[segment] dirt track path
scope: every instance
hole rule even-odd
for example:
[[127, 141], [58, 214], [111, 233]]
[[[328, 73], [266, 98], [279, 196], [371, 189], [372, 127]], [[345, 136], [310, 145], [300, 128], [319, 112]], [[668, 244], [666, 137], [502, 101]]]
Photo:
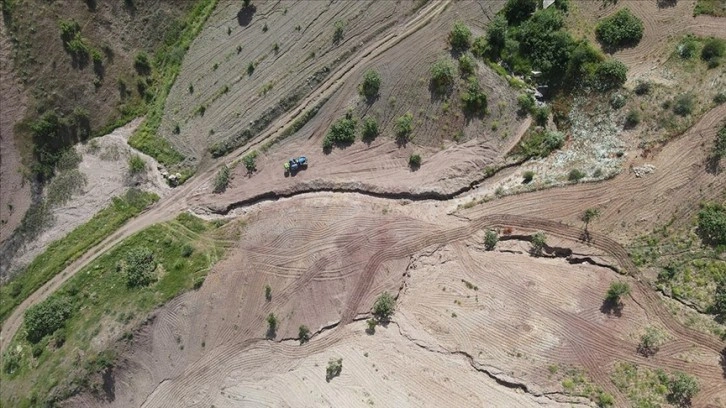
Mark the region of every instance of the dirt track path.
[[208, 162], [202, 163], [199, 173], [187, 183], [114, 233], [67, 267], [64, 272], [57, 275], [30, 296], [16, 308], [0, 329], [0, 353], [4, 351], [21, 325], [24, 313], [27, 308], [43, 300], [60, 288], [62, 284], [103, 253], [133, 234], [153, 224], [169, 220], [188, 208], [187, 198], [199, 193], [213, 178], [221, 166], [238, 159], [260, 146], [268, 140], [272, 140], [292, 124], [296, 118], [331, 94], [343, 84], [357, 64], [364, 64], [423, 27], [448, 6], [449, 1], [443, 2], [433, 2], [420, 10], [408, 23], [387, 34], [364, 49], [339, 68], [311, 94], [289, 113], [275, 121], [268, 130], [252, 140], [246, 145], [227, 156], [224, 161]]

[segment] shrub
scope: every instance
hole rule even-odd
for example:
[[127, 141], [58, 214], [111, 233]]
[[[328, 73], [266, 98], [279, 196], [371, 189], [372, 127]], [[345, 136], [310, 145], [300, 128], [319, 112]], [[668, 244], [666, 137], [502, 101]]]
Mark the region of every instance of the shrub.
[[704, 45], [701, 52], [701, 59], [705, 61], [709, 62], [709, 67], [714, 67], [719, 64], [721, 59], [726, 51], [726, 41], [716, 38], [711, 37], [705, 40]]
[[187, 257], [191, 256], [194, 250], [193, 246], [190, 245], [190, 244], [186, 244], [182, 247], [181, 252], [181, 256], [186, 258]]
[[341, 21], [343, 20], [339, 20], [334, 23], [334, 27], [333, 42], [337, 44], [338, 43], [343, 39], [344, 35], [345, 22]]
[[695, 37], [691, 35], [687, 35], [676, 47], [676, 51], [680, 58], [685, 59], [689, 59], [695, 56], [698, 44], [698, 43]]
[[410, 140], [413, 127], [413, 116], [411, 112], [407, 112], [407, 113], [397, 119], [396, 124], [396, 134], [398, 139], [404, 141]]
[[310, 332], [309, 328], [305, 325], [301, 325], [300, 327], [299, 325], [299, 330], [298, 337], [300, 344], [303, 344], [309, 341], [310, 337]]
[[620, 281], [612, 282], [609, 288], [606, 293], [605, 301], [611, 304], [619, 304], [621, 300], [621, 297], [630, 294], [630, 287], [628, 283]]
[[485, 234], [485, 238], [484, 240], [485, 248], [488, 252], [489, 251], [493, 250], [498, 242], [499, 237], [496, 231], [489, 229]]
[[223, 165], [218, 172], [216, 176], [214, 181], [213, 192], [216, 193], [221, 193], [225, 191], [229, 183], [230, 175], [230, 170], [227, 165]]
[[342, 371], [342, 358], [337, 359], [333, 358], [330, 359], [326, 369], [326, 381], [329, 382], [334, 378], [340, 375]]
[[323, 145], [324, 149], [331, 149], [334, 145], [341, 146], [346, 146], [352, 144], [355, 140], [355, 136], [357, 121], [348, 115], [344, 118], [342, 118], [333, 123], [329, 131], [326, 135], [323, 141]]
[[677, 372], [674, 377], [670, 380], [669, 389], [668, 400], [673, 403], [681, 406], [690, 404], [690, 400], [699, 392], [699, 385], [695, 378], [694, 378], [689, 375], [682, 372]]
[[264, 292], [265, 290], [265, 298], [268, 302], [272, 300], [272, 290], [270, 285], [265, 285]]
[[713, 102], [718, 105], [722, 104], [726, 102], [726, 92], [718, 92], [713, 98]]
[[652, 326], [647, 326], [645, 332], [640, 339], [640, 343], [638, 347], [638, 351], [642, 354], [646, 356], [654, 355], [658, 350], [665, 340], [665, 336], [662, 331]]
[[637, 95], [646, 95], [650, 93], [652, 87], [651, 82], [645, 81], [639, 81], [636, 86], [634, 90]]
[[519, 144], [516, 151], [517, 154], [524, 157], [545, 157], [553, 151], [562, 147], [565, 139], [563, 133], [556, 131], [539, 130], [535, 129], [528, 134]]
[[596, 208], [589, 208], [584, 211], [582, 218], [582, 221], [588, 224], [596, 219], [600, 217], [600, 210]]
[[472, 34], [470, 29], [462, 22], [455, 22], [454, 26], [449, 35], [449, 42], [453, 50], [460, 51], [466, 50], [470, 47], [471, 43], [471, 38]]
[[415, 153], [410, 155], [408, 163], [410, 168], [415, 170], [416, 169], [420, 168], [422, 159], [420, 155]]
[[613, 59], [609, 59], [597, 65], [594, 72], [595, 83], [594, 85], [601, 90], [607, 90], [619, 88], [624, 84], [627, 78], [627, 67], [622, 62]]
[[[717, 285], [716, 290], [714, 296], [714, 302], [712, 306], [712, 311], [721, 321], [726, 320], [726, 277], [722, 277]], [[726, 358], [726, 356], [723, 357]]]
[[699, 233], [704, 240], [718, 245], [726, 245], [726, 206], [714, 203], [715, 204], [703, 204], [698, 214], [698, 229]]
[[713, 156], [718, 160], [719, 160], [726, 155], [726, 125], [724, 125], [717, 134], [713, 149]]
[[279, 322], [276, 316], [272, 312], [267, 316], [266, 321], [268, 325], [267, 336], [269, 338], [273, 338], [276, 336], [276, 332]]
[[256, 171], [256, 163], [257, 151], [254, 151], [244, 156], [242, 160], [248, 173], [249, 174], [250, 174]]
[[641, 20], [630, 12], [629, 8], [624, 8], [612, 15], [602, 19], [595, 29], [597, 39], [605, 46], [609, 48], [613, 48], [636, 45], [641, 39], [643, 34], [644, 26]]
[[487, 108], [487, 97], [481, 88], [476, 77], [471, 76], [468, 81], [467, 91], [462, 94], [461, 97], [463, 107], [466, 113], [470, 115], [482, 116], [486, 114]]
[[72, 314], [72, 303], [67, 297], [63, 297], [55, 294], [42, 302], [32, 306], [27, 309], [24, 315], [24, 323], [27, 334], [27, 339], [32, 343], [37, 343], [44, 337], [54, 332], [64, 326], [65, 322]]
[[147, 286], [155, 280], [154, 272], [156, 268], [156, 264], [153, 253], [149, 250], [145, 248], [134, 248], [128, 252], [125, 258], [123, 267], [126, 277], [126, 283], [128, 287], [133, 288]]
[[507, 20], [501, 15], [497, 15], [489, 24], [487, 28], [486, 37], [487, 48], [492, 55], [498, 57], [505, 46], [507, 27]]
[[539, 126], [546, 126], [549, 118], [549, 112], [550, 114], [549, 107], [544, 106], [534, 108], [533, 112], [533, 116], [535, 123]]
[[387, 292], [383, 292], [376, 300], [373, 306], [373, 315], [378, 319], [376, 320], [384, 322], [388, 321], [395, 310], [395, 299]]
[[135, 56], [134, 66], [138, 74], [146, 76], [150, 74], [151, 70], [151, 64], [148, 57], [146, 53], [140, 52]]
[[381, 81], [380, 75], [376, 70], [370, 69], [365, 72], [363, 82], [360, 88], [361, 94], [370, 100], [374, 98], [378, 95]]
[[370, 141], [374, 139], [379, 133], [377, 121], [371, 117], [367, 117], [363, 120], [362, 137], [363, 141]]
[[627, 100], [625, 96], [619, 93], [616, 93], [611, 97], [610, 102], [611, 107], [617, 110], [618, 109], [622, 108], [626, 104]]
[[530, 253], [534, 256], [541, 256], [544, 248], [546, 245], [546, 235], [542, 232], [538, 232], [533, 234], [531, 238], [531, 246]]
[[464, 76], [469, 76], [475, 73], [476, 67], [476, 63], [473, 58], [472, 58], [467, 54], [462, 54], [458, 60], [460, 73]]
[[249, 62], [247, 66], [247, 72], [248, 76], [251, 76], [254, 72], [255, 68], [255, 64], [253, 62]]
[[193, 288], [196, 289], [200, 289], [203, 284], [205, 280], [205, 277], [203, 276], [200, 276], [196, 277], [193, 284]]
[[473, 42], [471, 47], [471, 51], [474, 56], [478, 58], [484, 58], [487, 53], [488, 47], [486, 38], [482, 36], [476, 38]]
[[129, 171], [130, 174], [133, 175], [140, 173], [144, 171], [146, 167], [144, 160], [140, 156], [135, 154], [129, 157], [128, 161]]
[[449, 59], [440, 59], [431, 66], [431, 81], [434, 92], [439, 93], [445, 93], [453, 85], [455, 68]]
[[61, 20], [59, 24], [61, 31], [61, 38], [66, 45], [68, 43], [76, 37], [76, 35], [80, 32], [81, 28], [78, 22], [74, 20]]
[[601, 408], [607, 408], [611, 407], [615, 405], [615, 398], [610, 394], [602, 391], [597, 394], [596, 399], [597, 406]]
[[9, 351], [4, 352], [2, 356], [3, 367], [3, 371], [7, 374], [12, 375], [20, 366], [21, 358], [21, 354], [15, 351]]
[[535, 101], [534, 97], [530, 94], [526, 93], [523, 93], [517, 96], [517, 102], [519, 109], [519, 115], [525, 115], [528, 113], [533, 111], [535, 107]]
[[538, 0], [508, 0], [503, 9], [503, 13], [509, 23], [509, 24], [516, 25], [526, 20], [536, 11], [538, 4]]
[[378, 323], [376, 319], [371, 318], [366, 321], [367, 325], [366, 332], [367, 333], [370, 335], [371, 335], [375, 334], [375, 330]]
[[694, 98], [692, 94], [686, 93], [687, 94], [682, 94], [676, 97], [673, 106], [673, 112], [681, 116], [686, 116], [690, 115], [693, 111], [694, 105]]
[[641, 117], [639, 111], [635, 109], [631, 109], [626, 115], [625, 120], [625, 127], [628, 128], [633, 128], [637, 126], [640, 122], [641, 121]]
[[534, 171], [528, 170], [523, 173], [523, 183], [527, 184], [531, 182], [532, 181], [534, 176], [535, 176], [535, 172]]
[[569, 172], [568, 177], [568, 181], [575, 182], [579, 182], [582, 178], [587, 177], [585, 173], [578, 169], [574, 169]]

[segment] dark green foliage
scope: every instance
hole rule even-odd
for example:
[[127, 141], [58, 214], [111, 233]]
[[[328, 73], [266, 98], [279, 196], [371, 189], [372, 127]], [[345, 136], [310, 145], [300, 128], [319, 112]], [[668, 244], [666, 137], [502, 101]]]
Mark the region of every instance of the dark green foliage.
[[440, 59], [433, 64], [431, 68], [431, 81], [434, 92], [441, 94], [446, 93], [453, 84], [455, 69], [453, 65], [449, 59]]
[[584, 39], [576, 43], [571, 54], [566, 73], [566, 81], [581, 81], [587, 84], [593, 80], [597, 66], [605, 60], [605, 56], [597, 49], [590, 44], [587, 40]]
[[506, 35], [508, 26], [507, 19], [501, 15], [497, 15], [489, 24], [486, 34], [486, 44], [490, 53], [494, 56], [499, 56], [505, 45]]
[[694, 97], [691, 93], [686, 93], [678, 96], [676, 98], [673, 105], [673, 112], [681, 116], [686, 116], [690, 115], [693, 111], [694, 105]]
[[698, 214], [698, 231], [704, 241], [718, 245], [726, 245], [726, 207], [722, 204], [713, 203], [711, 204], [703, 204]]
[[597, 65], [594, 72], [595, 80], [595, 86], [599, 89], [604, 91], [607, 90], [620, 88], [625, 82], [627, 78], [627, 67], [620, 61], [613, 59], [609, 59]]
[[610, 103], [611, 107], [615, 109], [619, 109], [623, 107], [624, 107], [627, 102], [627, 98], [622, 94], [621, 93], [617, 93], [611, 96]]
[[611, 304], [616, 305], [620, 303], [622, 297], [630, 294], [631, 289], [628, 283], [620, 281], [612, 282], [606, 294], [605, 301]]
[[[194, 279], [193, 288], [196, 289], [200, 289], [203, 284], [205, 280], [205, 278], [204, 276], [200, 276]], [[204, 348], [204, 345], [203, 346]]]
[[376, 70], [370, 69], [365, 72], [363, 82], [360, 88], [361, 94], [365, 96], [368, 100], [372, 100], [378, 95], [381, 82], [381, 76]]
[[72, 315], [72, 303], [68, 298], [58, 294], [50, 297], [42, 302], [32, 306], [27, 309], [24, 316], [24, 324], [27, 334], [28, 340], [32, 343], [37, 343], [44, 337], [63, 327], [66, 320]]
[[378, 321], [385, 322], [389, 320], [395, 310], [395, 299], [387, 292], [383, 292], [376, 300], [373, 306], [373, 310], [372, 312], [374, 316]]
[[377, 121], [371, 117], [367, 117], [363, 120], [362, 133], [362, 139], [368, 142], [373, 140], [379, 133]]
[[333, 146], [339, 146], [341, 147], [351, 145], [355, 140], [355, 136], [357, 124], [357, 121], [350, 116], [352, 115], [345, 115], [347, 117], [339, 119], [331, 125], [329, 132], [326, 135], [323, 141], [323, 148], [327, 150], [332, 149]]
[[74, 20], [61, 20], [59, 24], [61, 31], [61, 38], [65, 44], [74, 39], [81, 29], [79, 23]]
[[536, 107], [533, 111], [533, 116], [535, 123], [539, 126], [546, 126], [548, 121], [550, 112], [548, 107], [544, 106], [539, 106], [541, 107]]
[[21, 357], [20, 353], [13, 351], [9, 351], [4, 352], [2, 356], [3, 371], [7, 374], [11, 375], [20, 367]]
[[634, 90], [637, 95], [646, 95], [650, 93], [651, 91], [652, 86], [651, 82], [645, 81], [639, 81], [636, 86]]
[[535, 107], [535, 99], [531, 94], [527, 93], [523, 93], [517, 96], [517, 102], [519, 109], [518, 113], [521, 115], [525, 115], [528, 113], [533, 111]]
[[531, 246], [530, 253], [534, 256], [541, 256], [546, 245], [546, 235], [542, 232], [538, 232], [533, 234], [531, 238]]
[[616, 401], [614, 397], [610, 394], [605, 392], [599, 392], [596, 397], [596, 402], [598, 407], [601, 408], [607, 408], [612, 407], [614, 406]]
[[711, 37], [705, 40], [704, 45], [701, 52], [701, 59], [709, 63], [709, 68], [713, 68], [719, 65], [721, 59], [726, 51], [726, 43], [723, 39]]
[[486, 232], [484, 241], [485, 247], [486, 250], [489, 251], [493, 250], [496, 246], [498, 242], [499, 237], [496, 231], [490, 229]]
[[695, 56], [698, 45], [698, 41], [694, 36], [689, 34], [678, 44], [676, 50], [679, 56], [683, 59], [689, 59]]
[[134, 248], [127, 253], [123, 265], [119, 265], [125, 273], [127, 286], [131, 288], [147, 286], [155, 280], [154, 272], [156, 268], [156, 264], [153, 253], [149, 250], [145, 248]]
[[410, 155], [408, 163], [409, 163], [409, 167], [414, 170], [420, 168], [422, 160], [420, 155], [415, 153]]
[[213, 192], [216, 193], [221, 193], [225, 191], [229, 183], [230, 175], [230, 170], [228, 166], [224, 165], [218, 172], [215, 178]]
[[549, 131], [541, 129], [534, 129], [527, 134], [520, 142], [515, 151], [516, 155], [527, 158], [542, 157], [548, 156], [551, 152], [560, 148], [563, 146], [565, 140], [564, 136], [561, 132], [553, 131]]
[[146, 169], [146, 165], [143, 159], [138, 155], [134, 154], [128, 158], [129, 174], [134, 175], [142, 172]]
[[486, 56], [488, 48], [486, 38], [482, 36], [476, 38], [473, 42], [471, 47], [471, 51], [474, 56], [478, 58], [483, 58]]
[[449, 35], [449, 42], [453, 50], [458, 51], [463, 51], [469, 48], [471, 44], [471, 38], [472, 36], [471, 31], [464, 23], [456, 21]]
[[631, 109], [626, 115], [625, 120], [625, 127], [630, 129], [635, 127], [640, 123], [641, 119], [639, 111], [635, 109]]
[[377, 319], [371, 318], [366, 321], [368, 327], [366, 329], [366, 333], [370, 335], [376, 334], [375, 333], [376, 327], [378, 323]]
[[340, 42], [343, 39], [344, 35], [345, 22], [341, 21], [343, 20], [339, 20], [334, 23], [334, 27], [333, 42], [336, 44]]
[[713, 156], [718, 160], [726, 156], [726, 124], [718, 132], [716, 138], [713, 149]]
[[54, 111], [48, 111], [44, 113], [36, 120], [30, 124], [30, 128], [33, 141], [33, 156], [36, 161], [32, 166], [32, 171], [40, 181], [48, 180], [54, 175], [56, 165], [70, 145], [86, 139], [90, 134], [90, 124], [87, 111], [83, 109], [77, 109], [71, 114], [63, 117]]
[[270, 285], [269, 284], [264, 286], [266, 287], [264, 288], [265, 292], [265, 298], [268, 302], [272, 300], [272, 290]]
[[578, 169], [574, 169], [569, 172], [568, 176], [568, 180], [576, 183], [586, 176], [586, 174], [580, 170]]
[[309, 341], [310, 337], [310, 331], [308, 327], [304, 325], [300, 325], [302, 326], [299, 326], [299, 330], [298, 337], [300, 344], [303, 344]]
[[181, 252], [181, 256], [186, 258], [190, 256], [191, 256], [194, 251], [194, 247], [189, 244], [184, 244], [186, 245], [182, 246]]
[[538, 1], [536, 0], [508, 0], [503, 9], [503, 13], [509, 23], [509, 24], [516, 25], [526, 20], [537, 9]]
[[145, 52], [141, 52], [136, 55], [134, 63], [135, 70], [141, 75], [147, 76], [151, 73], [151, 64], [148, 56]]
[[[575, 44], [568, 32], [561, 30], [564, 24], [562, 13], [555, 8], [549, 8], [545, 10], [540, 10], [533, 14], [531, 18], [523, 23], [513, 34], [519, 45], [517, 56], [528, 59], [528, 66], [542, 72], [542, 76], [549, 81], [555, 83], [560, 82], [567, 69], [572, 51]], [[529, 74], [524, 67], [518, 68], [517, 58], [509, 58], [509, 63], [518, 71], [523, 74]]]
[[643, 34], [644, 26], [641, 20], [630, 12], [629, 8], [625, 8], [608, 17], [603, 18], [597, 26], [595, 30], [597, 38], [604, 46], [612, 49], [625, 46], [634, 46], [639, 42]]
[[668, 398], [669, 402], [682, 406], [689, 406], [691, 400], [699, 391], [699, 385], [695, 378], [683, 372], [677, 372], [670, 381]]
[[523, 172], [523, 183], [526, 184], [530, 183], [535, 175], [535, 172], [530, 170]]
[[278, 327], [279, 322], [276, 316], [272, 312], [267, 316], [266, 321], [268, 325], [267, 334], [267, 338], [272, 338], [276, 337], [276, 331]]
[[481, 116], [485, 115], [487, 110], [487, 97], [481, 88], [477, 78], [471, 75], [468, 80], [467, 88], [466, 92], [462, 93], [461, 98], [465, 112], [470, 115]]
[[253, 152], [243, 157], [243, 162], [248, 173], [252, 173], [257, 170], [256, 169], [256, 156], [257, 156], [256, 152]]
[[255, 68], [255, 64], [253, 62], [249, 62], [247, 66], [247, 72], [248, 76], [251, 76], [254, 72]]
[[410, 140], [413, 128], [413, 116], [411, 112], [407, 112], [407, 113], [397, 119], [396, 124], [396, 135], [398, 139], [405, 142]]
[[342, 371], [342, 358], [334, 359], [334, 358], [329, 360], [329, 362], [326, 368], [326, 381], [329, 382], [334, 378], [340, 375]]
[[711, 308], [713, 313], [722, 321], [726, 321], [726, 276], [719, 281], [717, 285], [714, 297], [714, 302]]
[[713, 102], [718, 105], [725, 103], [726, 103], [726, 92], [718, 92], [713, 98]]
[[473, 58], [472, 58], [467, 54], [462, 54], [458, 60], [460, 73], [464, 76], [469, 76], [473, 74], [476, 70], [476, 63]]

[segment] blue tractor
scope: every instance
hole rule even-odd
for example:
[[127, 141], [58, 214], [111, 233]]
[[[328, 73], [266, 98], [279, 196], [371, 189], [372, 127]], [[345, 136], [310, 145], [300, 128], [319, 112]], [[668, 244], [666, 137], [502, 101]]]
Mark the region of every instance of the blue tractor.
[[286, 172], [294, 173], [301, 169], [307, 168], [308, 162], [307, 158], [304, 156], [299, 156], [301, 157], [290, 159], [288, 162], [284, 163], [284, 168]]

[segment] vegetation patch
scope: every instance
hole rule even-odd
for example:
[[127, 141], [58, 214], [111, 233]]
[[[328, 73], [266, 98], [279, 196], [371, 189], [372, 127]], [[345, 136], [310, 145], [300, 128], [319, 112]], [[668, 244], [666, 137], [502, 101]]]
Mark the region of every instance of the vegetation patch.
[[339, 119], [331, 125], [330, 129], [323, 140], [323, 148], [327, 151], [333, 148], [333, 146], [343, 147], [351, 145], [355, 140], [357, 121], [353, 118], [351, 113], [349, 113], [343, 118]]
[[661, 369], [651, 369], [642, 367], [626, 362], [617, 362], [611, 377], [612, 381], [620, 391], [627, 395], [634, 407], [655, 407], [663, 405], [667, 402], [679, 406], [690, 406], [690, 400], [699, 392], [699, 385], [695, 378], [682, 372], [676, 372], [671, 376]]
[[726, 3], [722, 0], [697, 0], [696, 5], [694, 9], [694, 16], [702, 14], [710, 15], [720, 17], [726, 17]]
[[214, 181], [213, 192], [216, 193], [221, 193], [225, 191], [229, 183], [230, 177], [230, 170], [227, 165], [223, 165], [220, 169], [215, 177]]
[[602, 43], [605, 48], [614, 49], [627, 46], [634, 46], [641, 40], [644, 30], [644, 26], [641, 20], [637, 17], [627, 8], [623, 8], [612, 15], [604, 18], [597, 25], [595, 31], [598, 41]]
[[3, 323], [13, 310], [31, 294], [56, 275], [64, 270], [64, 268], [82, 255], [90, 248], [98, 243], [115, 231], [129, 219], [134, 217], [158, 199], [158, 195], [131, 189], [123, 196], [113, 198], [111, 205], [102, 210], [86, 223], [76, 228], [65, 237], [50, 244], [46, 250], [38, 256], [21, 272], [0, 288], [0, 319]]
[[539, 128], [535, 129], [530, 129], [523, 137], [513, 151], [513, 154], [524, 159], [542, 157], [546, 157], [552, 152], [560, 148], [564, 145], [565, 137], [561, 132], [547, 130]]
[[[213, 264], [222, 256], [224, 249], [221, 243], [234, 231], [214, 223], [208, 223], [185, 212], [173, 221], [150, 227], [128, 238], [71, 278], [48, 300], [29, 310], [19, 334], [24, 333], [29, 336], [17, 335], [9, 346], [9, 350], [18, 350], [15, 370], [10, 374], [6, 371], [0, 374], [3, 390], [1, 398], [4, 406], [51, 406], [85, 389], [100, 389], [100, 384], [94, 382], [98, 372], [113, 365], [114, 354], [110, 349], [114, 340], [101, 340], [110, 334], [130, 330], [154, 308], [193, 288], [200, 277], [204, 277]], [[140, 276], [154, 269], [155, 279], [130, 285], [129, 278], [132, 267], [144, 272]], [[186, 245], [192, 245], [197, 250], [185, 257], [182, 252]], [[28, 340], [38, 341], [34, 347]]]
[[365, 72], [362, 84], [360, 86], [360, 92], [367, 100], [372, 101], [378, 96], [381, 83], [381, 77], [377, 70], [370, 69]]

